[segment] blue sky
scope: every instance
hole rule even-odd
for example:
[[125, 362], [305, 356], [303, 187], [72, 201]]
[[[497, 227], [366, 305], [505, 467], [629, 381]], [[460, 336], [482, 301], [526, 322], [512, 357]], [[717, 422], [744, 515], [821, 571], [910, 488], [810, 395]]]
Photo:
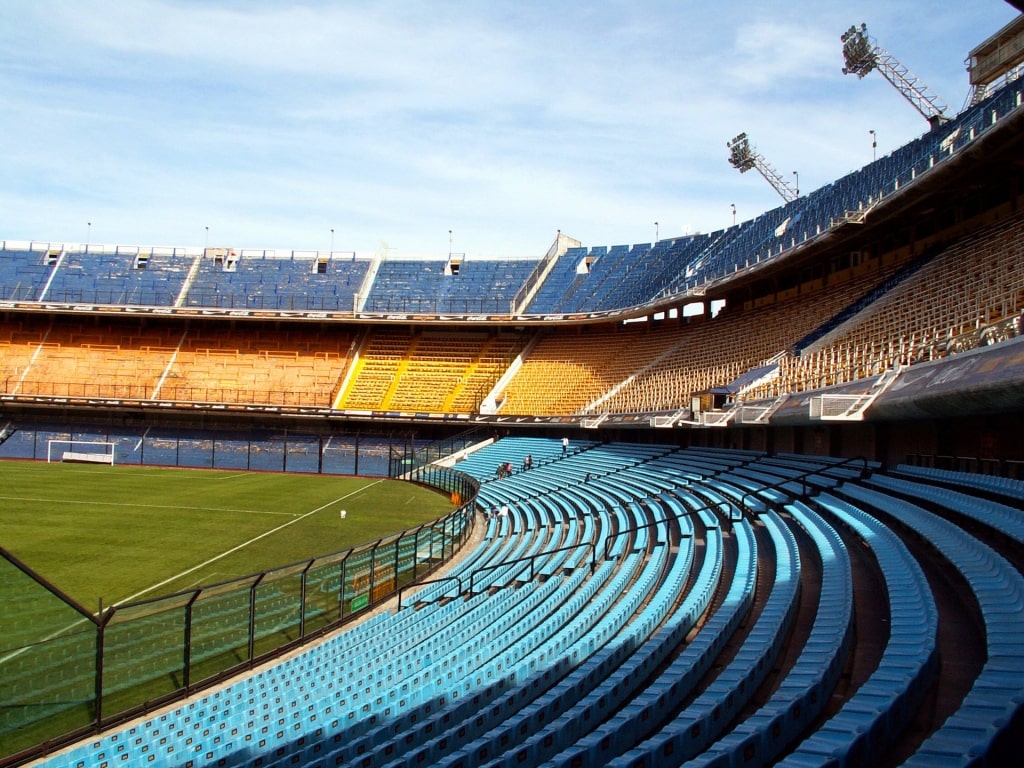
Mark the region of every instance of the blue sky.
[[268, 0], [3, 0], [0, 15], [0, 239], [186, 246], [219, 245], [241, 248], [329, 249], [400, 255], [443, 255], [452, 250], [474, 256], [541, 256], [559, 229], [591, 246], [652, 241], [684, 232], [713, 230], [732, 223], [732, 203], [743, 221], [781, 203], [777, 195], [757, 173], [740, 174], [728, 164], [726, 142], [743, 130], [771, 164], [807, 192], [871, 161], [871, 130], [876, 130], [879, 156], [927, 131], [925, 120], [876, 72], [861, 80], [843, 75], [840, 36], [851, 24], [867, 23], [869, 33], [956, 111], [963, 108], [969, 89], [963, 62], [968, 51], [1018, 13], [1001, 0], [906, 2], [864, 0], [856, 6], [833, 0], [711, 3], [674, 0], [588, 2], [393, 0], [381, 2], [272, 2]]

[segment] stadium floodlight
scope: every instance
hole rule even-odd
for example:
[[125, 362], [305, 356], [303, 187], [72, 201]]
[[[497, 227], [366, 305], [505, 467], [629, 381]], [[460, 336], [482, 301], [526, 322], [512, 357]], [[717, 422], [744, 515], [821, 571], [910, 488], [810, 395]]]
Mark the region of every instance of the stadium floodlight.
[[[792, 202], [799, 197], [798, 189], [794, 189], [750, 144], [748, 135], [744, 132], [739, 134], [726, 144], [730, 151], [729, 162], [742, 173], [752, 169], [757, 170], [782, 198], [787, 203]], [[735, 222], [735, 208], [733, 212]]]
[[861, 23], [860, 27], [852, 26], [841, 36], [845, 65], [842, 70], [844, 74], [855, 74], [860, 80], [876, 69], [934, 126], [949, 119], [946, 115], [947, 106], [889, 52], [877, 45], [876, 41], [867, 34], [866, 24]]

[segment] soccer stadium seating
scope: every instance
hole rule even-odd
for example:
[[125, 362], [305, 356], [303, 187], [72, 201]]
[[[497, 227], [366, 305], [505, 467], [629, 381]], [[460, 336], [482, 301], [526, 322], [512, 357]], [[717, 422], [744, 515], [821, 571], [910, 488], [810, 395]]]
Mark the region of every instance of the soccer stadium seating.
[[[692, 394], [723, 386], [773, 362], [781, 374], [765, 383], [755, 382], [747, 398], [770, 397], [871, 377], [894, 366], [947, 355], [959, 337], [1024, 310], [1021, 216], [1017, 215], [982, 235], [952, 244], [902, 280], [885, 282], [891, 271], [871, 272], [767, 305], [731, 309], [712, 320], [698, 318], [681, 325], [651, 328], [646, 324], [533, 335], [508, 332], [400, 332], [376, 329], [361, 337], [357, 356], [348, 355], [354, 340], [347, 332], [320, 339], [314, 330], [300, 328], [277, 339], [252, 338], [222, 326], [190, 331], [151, 328], [123, 330], [123, 322], [96, 321], [88, 332], [25, 318], [16, 326], [4, 326], [4, 368], [8, 388], [19, 394], [70, 395], [221, 402], [317, 405], [342, 409], [454, 413], [477, 412], [492, 391], [501, 413], [543, 414], [664, 411], [687, 407]], [[845, 321], [793, 355], [803, 339], [865, 295], [873, 296]], [[965, 259], [976, 266], [976, 280], [957, 279]], [[516, 355], [522, 355], [521, 365], [511, 368]]]
[[[988, 321], [1024, 310], [1024, 267], [1019, 265], [1018, 216], [967, 252], [955, 245], [795, 358], [786, 352], [795, 342], [877, 284], [883, 276], [872, 273], [816, 293], [760, 307], [727, 312], [712, 320], [697, 320], [681, 326], [650, 329], [643, 324], [615, 329], [539, 335], [527, 350], [523, 335], [508, 333], [402, 333], [381, 329], [368, 334], [357, 357], [348, 356], [351, 337], [343, 333], [322, 342], [308, 328], [292, 332], [293, 344], [249, 338], [223, 327], [188, 332], [147, 328], [122, 345], [123, 323], [100, 322], [77, 343], [46, 327], [49, 321], [23, 319], [18, 327], [5, 327], [3, 367], [8, 386], [21, 393], [284, 404], [288, 371], [294, 375], [300, 403], [340, 408], [445, 413], [475, 412], [519, 353], [523, 362], [496, 393], [501, 412], [515, 414], [658, 411], [686, 407], [692, 394], [723, 385], [775, 359], [782, 375], [768, 384], [755, 385], [750, 397], [771, 397], [862, 378], [921, 356], [945, 355], [949, 340]], [[989, 292], [967, 303], [948, 290], [940, 296], [932, 286], [956, 284]], [[980, 280], [964, 284], [955, 277], [965, 257], [980, 265]], [[109, 376], [91, 376], [96, 361]], [[351, 374], [345, 373], [348, 359], [354, 360]], [[260, 380], [270, 374], [283, 381]], [[276, 393], [263, 401], [259, 393]]]
[[390, 410], [435, 413], [462, 413], [479, 411], [481, 403], [523, 345], [517, 334], [465, 333], [455, 335], [449, 332], [426, 331], [419, 333], [381, 329], [366, 334], [361, 341], [351, 375], [342, 386], [335, 403], [338, 409]]
[[175, 254], [149, 253], [107, 253], [93, 254], [68, 251], [59, 256], [50, 278], [37, 298], [42, 301], [123, 305], [173, 305], [183, 288], [191, 266], [191, 260]]
[[290, 258], [271, 257], [264, 253], [250, 255], [244, 250], [240, 254], [198, 259], [187, 292], [185, 306], [272, 310], [353, 310], [357, 295], [370, 264], [364, 259], [327, 257], [315, 258], [292, 254]]
[[[1019, 314], [1024, 307], [1024, 219], [1019, 214], [977, 236], [964, 239], [943, 250], [907, 278], [883, 293], [859, 312], [800, 352], [800, 357], [783, 360], [785, 374], [771, 391], [800, 391], [862, 378], [895, 365], [907, 365], [914, 361], [945, 356], [958, 338], [996, 321]], [[963, 264], [972, 264], [970, 279], [964, 279]]]
[[[462, 466], [484, 481], [480, 497], [482, 534], [457, 569], [464, 591], [453, 595], [450, 585], [428, 584], [395, 607], [253, 675], [55, 755], [42, 765], [82, 767], [105, 764], [260, 766], [407, 765], [623, 765], [880, 764], [896, 744], [907, 750], [909, 764], [1005, 764], [1024, 711], [1024, 620], [1019, 611], [1024, 582], [1019, 570], [956, 522], [998, 532], [1001, 520], [948, 509], [948, 520], [900, 497], [898, 477], [821, 457], [610, 443], [575, 443], [564, 453], [557, 439], [505, 438], [473, 453]], [[928, 581], [917, 562], [930, 547], [953, 568], [986, 624], [986, 658], [968, 691], [947, 716], [931, 716], [943, 645], [937, 605], [958, 587]], [[495, 480], [493, 466], [528, 454], [542, 460], [532, 468]], [[857, 600], [879, 601], [880, 623], [853, 610]], [[868, 587], [855, 574], [866, 566], [878, 570], [882, 591]], [[872, 635], [881, 651], [855, 663]], [[508, 517], [491, 517], [486, 510], [500, 504], [511, 508]]]
[[[309, 618], [332, 632], [240, 676], [198, 688], [177, 679], [183, 653], [213, 678], [233, 628], [218, 619], [258, 601], [253, 644], [289, 625], [294, 608], [272, 589], [197, 603], [205, 628], [182, 649], [179, 630], [139, 606], [135, 620], [42, 645], [16, 617], [26, 599], [13, 560], [0, 556], [6, 651], [0, 666], [0, 736], [29, 731], [54, 712], [82, 714], [77, 732], [44, 733], [26, 753], [0, 755], [0, 766], [37, 759], [46, 768], [373, 766], [713, 766], [1012, 765], [1024, 722], [1024, 480], [997, 476], [1024, 465], [1019, 436], [1024, 365], [1024, 224], [1019, 157], [1024, 88], [1016, 80], [888, 156], [770, 211], [722, 230], [630, 245], [553, 248], [544, 259], [401, 259], [317, 253], [8, 242], [0, 250], [0, 458], [38, 459], [49, 437], [115, 442], [126, 463], [392, 475], [449, 491], [445, 472], [471, 481], [474, 498], [451, 498], [472, 534], [438, 580], [373, 591], [374, 609], [347, 625], [316, 600]], [[830, 422], [813, 408], [824, 393], [868, 403], [850, 424]], [[756, 428], [707, 429], [700, 410], [717, 412], [722, 427], [745, 405], [766, 404]], [[140, 676], [161, 686], [153, 703], [116, 705]], [[412, 458], [437, 435], [459, 445], [427, 461]], [[417, 543], [395, 546], [393, 572], [418, 559]], [[310, 587], [322, 596], [346, 592], [334, 571]], [[376, 463], [360, 465], [360, 439], [369, 443]], [[377, 567], [367, 549], [352, 558], [369, 572]], [[115, 710], [92, 717], [97, 694]], [[954, 455], [992, 475], [963, 472]]]
[[34, 301], [39, 299], [40, 293], [50, 272], [50, 268], [46, 262], [47, 255], [36, 250], [15, 248], [9, 249], [5, 246], [3, 252], [4, 258], [0, 260], [0, 278], [2, 282], [0, 289], [0, 299]]
[[141, 324], [89, 324], [73, 320], [53, 320], [28, 330], [28, 323], [8, 329], [0, 341], [5, 351], [0, 370], [12, 394], [226, 403], [304, 404], [321, 405], [330, 402], [348, 357], [354, 338], [344, 331], [323, 336], [305, 328], [286, 331], [267, 329], [255, 333], [218, 329], [210, 333], [201, 328], [182, 329]]
[[362, 308], [364, 312], [417, 313], [508, 314], [518, 290], [536, 266], [536, 261], [522, 260], [485, 261], [472, 260], [460, 261], [458, 271], [454, 273], [449, 262], [422, 260], [391, 260], [380, 263], [371, 289]]

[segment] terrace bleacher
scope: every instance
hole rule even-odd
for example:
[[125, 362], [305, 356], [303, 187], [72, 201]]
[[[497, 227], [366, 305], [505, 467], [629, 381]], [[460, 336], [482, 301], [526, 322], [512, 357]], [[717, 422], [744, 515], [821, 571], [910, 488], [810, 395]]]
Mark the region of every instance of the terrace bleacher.
[[172, 306], [183, 288], [191, 266], [191, 260], [176, 254], [154, 253], [94, 253], [67, 251], [56, 257], [50, 278], [37, 298], [41, 301], [139, 306]]
[[[776, 363], [781, 375], [767, 383], [754, 382], [746, 398], [772, 397], [877, 375], [894, 365], [950, 354], [965, 336], [979, 339], [980, 329], [1024, 311], [1019, 214], [983, 234], [957, 241], [899, 280], [890, 280], [894, 270], [853, 272], [773, 302], [729, 309], [710, 321], [699, 316], [682, 324], [521, 333], [466, 330], [420, 333], [374, 330], [365, 334], [356, 358], [347, 356], [354, 337], [347, 333], [334, 336], [328, 349], [317, 350], [316, 329], [297, 330], [270, 343], [221, 329], [203, 329], [206, 339], [199, 344], [196, 330], [147, 328], [137, 339], [120, 327], [125, 321], [97, 320], [79, 342], [61, 341], [61, 325], [49, 330], [46, 319], [5, 319], [3, 368], [7, 394], [76, 395], [249, 403], [261, 402], [249, 392], [283, 392], [288, 369], [294, 371], [303, 404], [352, 410], [393, 410], [432, 413], [472, 413], [490, 401], [500, 414], [531, 414], [663, 412], [688, 407], [693, 395], [739, 380], [748, 372]], [[860, 300], [858, 311], [795, 355], [788, 351]], [[965, 261], [972, 264], [977, 280], [958, 280]], [[296, 398], [275, 395], [268, 404], [286, 404]], [[281, 362], [281, 371], [273, 370], [271, 357]]]
[[[153, 760], [178, 766], [197, 761], [225, 766], [440, 765], [455, 767], [605, 764], [631, 766], [750, 764], [881, 764], [893, 748], [916, 764], [1007, 763], [1024, 713], [1023, 619], [1016, 609], [1024, 589], [1021, 572], [960, 527], [888, 493], [889, 475], [852, 470], [822, 456], [774, 457], [754, 452], [575, 442], [565, 452], [557, 439], [507, 438], [479, 449], [460, 464], [481, 479], [481, 537], [457, 568], [464, 591], [454, 595], [451, 582], [426, 585], [395, 607], [243, 680], [53, 756], [41, 764], [56, 767]], [[987, 661], [961, 701], [935, 702], [935, 680], [965, 647], [937, 630], [955, 582], [929, 583], [916, 562], [933, 546], [968, 585], [961, 599], [977, 602], [988, 626]], [[492, 467], [509, 460], [517, 467], [529, 452], [535, 467], [495, 480]], [[798, 479], [809, 475], [825, 493], [805, 495]], [[882, 613], [854, 611], [854, 601], [874, 601]], [[876, 569], [885, 589], [859, 575]], [[491, 516], [486, 509], [507, 504], [509, 516]]]
[[[865, 378], [894, 366], [943, 357], [956, 350], [964, 338], [973, 337], [978, 344], [978, 331], [999, 321], [1018, 316], [1024, 309], [1024, 235], [1020, 235], [1024, 218], [1018, 213], [981, 234], [954, 242], [843, 322], [800, 351], [799, 356], [788, 355], [780, 361], [785, 374], [771, 386], [761, 390], [760, 395], [776, 395], [784, 391], [797, 392]], [[964, 279], [964, 264], [970, 264], [970, 279]]]
[[432, 260], [385, 260], [379, 266], [373, 284], [362, 307], [363, 312], [431, 314], [510, 314], [513, 301], [517, 293], [536, 266], [537, 260], [473, 260], [461, 260], [457, 270], [453, 270], [451, 262]]
[[5, 326], [0, 341], [4, 354], [0, 364], [0, 381], [4, 382], [6, 394], [19, 396], [92, 397], [179, 402], [238, 403], [278, 405], [329, 405], [345, 366], [354, 337], [344, 332], [323, 336], [303, 327], [281, 332], [266, 328], [256, 333], [219, 328], [211, 333], [199, 327], [188, 329], [140, 323], [89, 323], [64, 318], [50, 322], [27, 322]]
[[37, 250], [13, 248], [9, 250], [5, 243], [0, 260], [0, 299], [16, 301], [37, 301], [50, 272], [50, 267], [46, 265], [44, 254]]
[[315, 311], [320, 310], [351, 311], [355, 308], [356, 297], [369, 267], [368, 260], [332, 254], [324, 255], [292, 254], [291, 258], [253, 254], [243, 251], [199, 260], [185, 300], [185, 306], [242, 309]]

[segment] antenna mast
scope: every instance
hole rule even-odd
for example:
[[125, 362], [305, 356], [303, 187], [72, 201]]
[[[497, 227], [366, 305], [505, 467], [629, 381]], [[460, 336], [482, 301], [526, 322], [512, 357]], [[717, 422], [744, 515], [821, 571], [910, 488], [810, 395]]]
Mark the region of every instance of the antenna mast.
[[730, 151], [729, 162], [742, 173], [752, 169], [756, 169], [783, 199], [786, 204], [799, 198], [799, 192], [787, 183], [779, 172], [769, 165], [763, 156], [751, 147], [746, 132], [737, 135], [726, 145]]
[[859, 28], [852, 26], [841, 37], [846, 65], [842, 70], [844, 74], [856, 74], [860, 79], [876, 69], [934, 126], [949, 120], [945, 113], [949, 108], [889, 52], [877, 45], [876, 41], [867, 34], [866, 25], [862, 23]]

